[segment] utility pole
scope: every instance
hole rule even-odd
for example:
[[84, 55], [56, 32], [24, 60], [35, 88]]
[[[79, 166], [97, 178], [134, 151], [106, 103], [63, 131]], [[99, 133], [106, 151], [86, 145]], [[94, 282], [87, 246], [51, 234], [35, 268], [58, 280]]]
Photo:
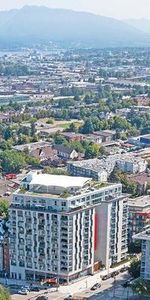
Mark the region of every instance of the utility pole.
[[86, 278], [86, 290], [88, 287], [88, 283]]
[[129, 286], [127, 289], [127, 300], [129, 299]]

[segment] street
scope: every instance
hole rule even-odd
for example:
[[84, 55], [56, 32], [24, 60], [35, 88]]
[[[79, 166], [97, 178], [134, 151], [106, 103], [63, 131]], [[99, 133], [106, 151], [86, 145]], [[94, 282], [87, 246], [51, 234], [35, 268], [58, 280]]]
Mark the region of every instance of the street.
[[128, 280], [129, 276], [127, 272], [125, 273], [121, 273], [117, 276], [116, 277], [115, 282], [113, 277], [105, 281], [102, 281], [102, 287], [95, 291], [91, 291], [90, 289], [93, 285], [94, 283], [99, 282], [100, 282], [100, 278], [99, 274], [96, 278], [92, 278], [96, 276], [94, 276], [90, 277], [90, 279], [81, 284], [81, 281], [70, 286], [61, 286], [57, 292], [55, 289], [49, 289], [48, 291], [32, 292], [25, 296], [17, 294], [16, 293], [12, 295], [12, 300], [24, 300], [35, 299], [40, 295], [47, 295], [49, 300], [62, 300], [71, 293], [75, 298], [78, 297], [89, 297], [89, 299], [93, 300], [97, 300], [99, 299], [104, 300], [115, 299], [119, 300], [128, 299], [129, 296], [133, 295], [132, 291], [128, 288], [126, 289], [121, 286], [122, 282]]

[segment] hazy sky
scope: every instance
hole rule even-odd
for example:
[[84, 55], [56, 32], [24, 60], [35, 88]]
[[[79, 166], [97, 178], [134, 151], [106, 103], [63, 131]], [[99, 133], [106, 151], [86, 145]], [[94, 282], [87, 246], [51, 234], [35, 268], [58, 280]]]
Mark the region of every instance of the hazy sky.
[[149, 18], [150, 20], [150, 0], [0, 0], [0, 9], [8, 9], [12, 8], [21, 7], [27, 4], [30, 5], [45, 5], [51, 7], [61, 8], [65, 8], [77, 10], [88, 11], [107, 16], [111, 16], [119, 19], [135, 17], [133, 18]]

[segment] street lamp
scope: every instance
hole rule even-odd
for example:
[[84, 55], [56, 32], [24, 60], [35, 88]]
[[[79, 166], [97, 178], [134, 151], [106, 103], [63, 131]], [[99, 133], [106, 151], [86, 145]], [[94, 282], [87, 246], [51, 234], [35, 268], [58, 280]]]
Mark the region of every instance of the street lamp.
[[116, 285], [115, 287], [116, 283], [116, 276], [112, 277], [114, 278], [114, 282], [113, 295], [113, 299], [115, 299], [115, 289]]

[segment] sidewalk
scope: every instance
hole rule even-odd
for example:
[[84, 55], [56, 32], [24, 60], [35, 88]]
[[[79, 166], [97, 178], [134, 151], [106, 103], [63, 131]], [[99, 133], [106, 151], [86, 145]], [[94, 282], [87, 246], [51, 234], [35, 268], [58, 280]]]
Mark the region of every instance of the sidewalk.
[[[70, 285], [65, 286], [61, 286], [59, 287], [59, 291], [63, 293], [73, 294], [78, 292], [81, 290], [83, 291], [87, 289], [87, 288], [91, 288], [94, 284], [101, 281], [101, 276], [107, 275], [108, 273], [107, 269], [102, 271], [98, 272], [92, 276], [91, 275], [85, 276], [81, 278], [75, 282], [68, 284]], [[9, 285], [24, 286], [30, 284], [30, 282], [28, 282], [21, 280], [10, 279], [4, 278], [0, 278], [0, 282], [1, 284], [9, 286]], [[127, 263], [120, 265], [114, 268], [110, 268], [109, 271], [109, 273], [111, 273], [120, 269], [124, 266], [129, 266], [130, 262], [127, 262]]]
[[[102, 271], [98, 272], [92, 276], [90, 275], [84, 277], [80, 280], [76, 282], [72, 283], [69, 284], [71, 285], [65, 286], [60, 286], [59, 289], [60, 292], [64, 293], [68, 292], [68, 294], [73, 294], [78, 292], [82, 290], [83, 291], [89, 288], [90, 288], [96, 283], [101, 281], [101, 276], [107, 275], [108, 273], [107, 269]], [[120, 269], [124, 266], [129, 266], [130, 264], [130, 262], [128, 262], [111, 269], [110, 267], [109, 272], [110, 273], [111, 273]]]

